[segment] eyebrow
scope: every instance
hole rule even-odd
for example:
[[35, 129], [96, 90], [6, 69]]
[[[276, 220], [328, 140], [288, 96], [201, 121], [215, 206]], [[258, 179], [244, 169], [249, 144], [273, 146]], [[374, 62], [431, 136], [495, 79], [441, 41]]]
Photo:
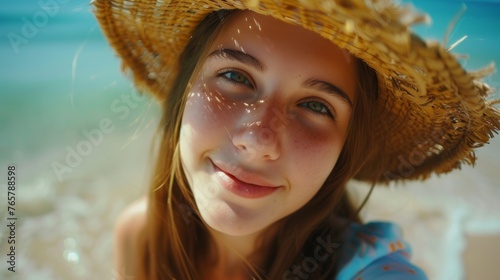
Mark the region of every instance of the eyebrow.
[[352, 101], [346, 93], [338, 87], [330, 83], [321, 80], [313, 79], [309, 79], [304, 82], [304, 86], [311, 88], [331, 94], [338, 96], [344, 100], [351, 108], [353, 107], [353, 103]]
[[238, 50], [228, 49], [217, 49], [208, 55], [208, 58], [215, 57], [219, 57], [221, 58], [235, 60], [253, 67], [262, 72], [265, 68], [263, 64], [257, 59], [251, 55]]

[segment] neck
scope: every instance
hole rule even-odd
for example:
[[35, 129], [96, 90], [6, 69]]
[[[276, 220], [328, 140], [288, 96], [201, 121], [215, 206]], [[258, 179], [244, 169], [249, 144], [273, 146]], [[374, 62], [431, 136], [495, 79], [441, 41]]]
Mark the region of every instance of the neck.
[[208, 230], [212, 239], [212, 243], [208, 249], [205, 260], [203, 258], [203, 266], [207, 272], [204, 272], [203, 275], [211, 275], [205, 279], [253, 279], [255, 276], [247, 264], [250, 264], [255, 267], [260, 266], [263, 260], [265, 244], [261, 244], [260, 236], [261, 232], [251, 234], [244, 236], [232, 236], [210, 229]]

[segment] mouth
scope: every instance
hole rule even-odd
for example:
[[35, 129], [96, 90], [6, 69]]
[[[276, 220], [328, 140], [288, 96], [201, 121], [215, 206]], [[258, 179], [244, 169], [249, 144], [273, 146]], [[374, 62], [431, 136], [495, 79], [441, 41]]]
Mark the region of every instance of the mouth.
[[269, 184], [263, 180], [258, 178], [254, 175], [240, 171], [236, 176], [222, 169], [217, 165], [213, 162], [212, 162], [217, 180], [218, 180], [221, 185], [232, 193], [241, 197], [254, 199], [258, 198], [262, 198], [270, 195], [279, 189], [280, 187]]

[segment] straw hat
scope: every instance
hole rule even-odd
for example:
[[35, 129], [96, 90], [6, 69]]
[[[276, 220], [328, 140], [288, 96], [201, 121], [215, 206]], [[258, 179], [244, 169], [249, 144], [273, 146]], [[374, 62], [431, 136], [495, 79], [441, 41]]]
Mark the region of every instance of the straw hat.
[[222, 9], [248, 9], [261, 14], [272, 16], [285, 22], [300, 25], [327, 38], [340, 47], [346, 49], [377, 71], [380, 95], [376, 106], [380, 119], [374, 139], [385, 139], [378, 144], [377, 152], [358, 175], [358, 179], [383, 181], [426, 178], [432, 173], [444, 173], [460, 167], [462, 163], [474, 164], [475, 158], [473, 149], [484, 145], [500, 128], [500, 111], [492, 106], [494, 102], [485, 100], [490, 88], [478, 79], [493, 71], [493, 67], [474, 73], [468, 73], [461, 66], [456, 57], [443, 46], [437, 43], [425, 42], [410, 31], [410, 25], [423, 21], [426, 17], [415, 13], [408, 8], [387, 1], [365, 0], [338, 0], [326, 1], [284, 0], [212, 1], [128, 0], [94, 0], [95, 13], [105, 35], [123, 61], [124, 68], [130, 71], [137, 85], [147, 90], [160, 99], [165, 92], [158, 89], [171, 85], [177, 74], [177, 60], [197, 24], [210, 12]]

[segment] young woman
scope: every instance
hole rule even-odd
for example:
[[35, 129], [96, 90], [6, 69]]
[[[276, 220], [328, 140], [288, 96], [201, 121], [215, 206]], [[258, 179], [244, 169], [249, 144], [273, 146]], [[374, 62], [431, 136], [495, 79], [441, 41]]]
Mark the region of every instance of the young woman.
[[408, 31], [408, 19], [420, 19], [406, 10], [387, 2], [352, 1], [141, 1], [99, 0], [94, 2], [97, 16], [106, 35], [139, 86], [156, 95], [164, 109], [158, 137], [157, 165], [147, 198], [138, 201], [122, 214], [116, 228], [115, 265], [124, 279], [131, 276], [140, 279], [425, 279], [425, 274], [409, 262], [410, 251], [396, 225], [380, 222], [362, 223], [357, 214], [360, 207], [351, 205], [345, 191], [346, 182], [354, 178], [370, 181], [374, 185], [380, 182], [427, 177], [431, 172], [444, 173], [473, 160], [472, 149], [487, 142], [492, 132], [500, 128], [500, 112], [484, 99], [489, 88], [460, 67], [455, 58], [438, 45], [428, 45]]

